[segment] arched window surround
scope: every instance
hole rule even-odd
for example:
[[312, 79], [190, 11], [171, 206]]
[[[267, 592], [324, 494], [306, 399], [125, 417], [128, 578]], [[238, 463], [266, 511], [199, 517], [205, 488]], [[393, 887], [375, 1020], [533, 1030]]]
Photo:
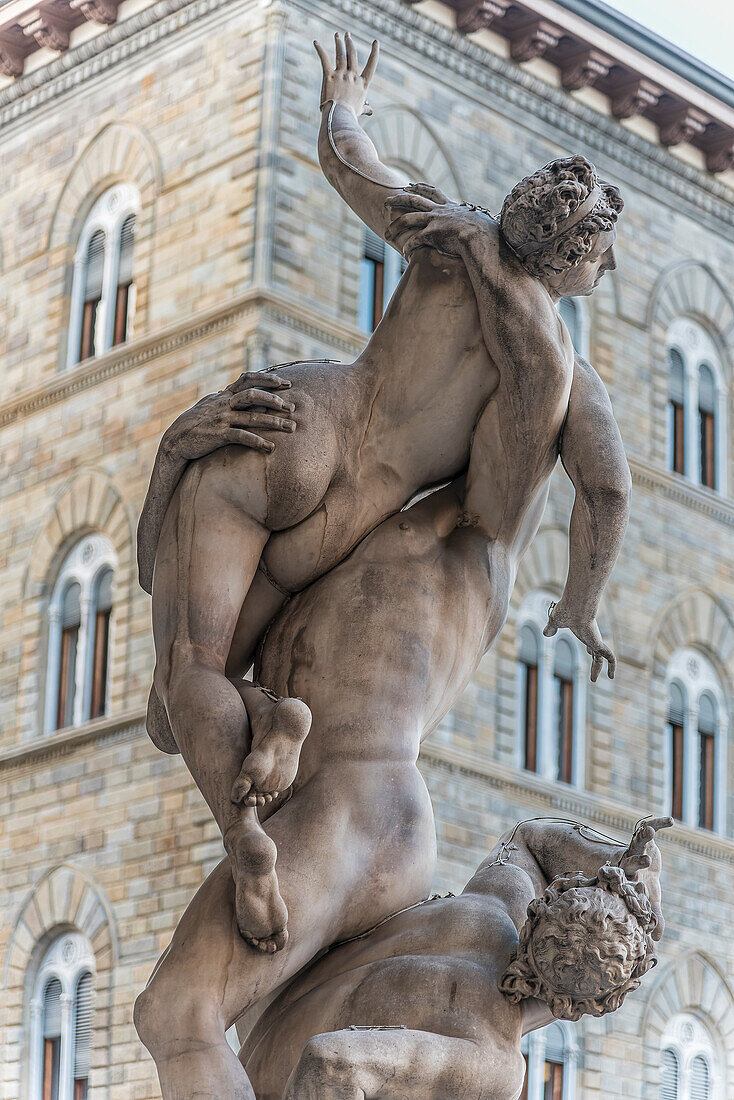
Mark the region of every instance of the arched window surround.
[[[130, 216], [139, 217], [141, 210], [140, 193], [131, 183], [119, 183], [108, 189], [96, 200], [81, 230], [74, 257], [66, 368], [71, 368], [79, 362], [86, 281], [86, 269], [90, 241], [96, 233], [103, 233], [105, 242], [100, 309], [95, 354], [103, 354], [113, 346], [114, 338], [115, 305], [120, 264], [120, 238], [123, 225]], [[128, 305], [128, 316], [132, 318], [135, 304], [131, 301]]]
[[[689, 646], [675, 651], [668, 664], [665, 683], [666, 708], [669, 704], [672, 685], [677, 685], [683, 696], [684, 703], [683, 724], [683, 790], [682, 795], [683, 823], [694, 828], [699, 828], [699, 808], [701, 769], [699, 746], [699, 710], [703, 696], [711, 697], [715, 705], [716, 722], [714, 732], [714, 764], [715, 774], [713, 831], [719, 833], [725, 832], [726, 808], [727, 746], [729, 730], [729, 719], [725, 693], [713, 665], [701, 652]], [[665, 812], [669, 812], [673, 797], [673, 762], [670, 741], [666, 735]]]
[[710, 1033], [704, 1022], [691, 1013], [685, 1012], [676, 1015], [668, 1023], [662, 1036], [660, 1052], [661, 1062], [664, 1053], [670, 1050], [677, 1060], [679, 1069], [678, 1095], [675, 1100], [694, 1100], [691, 1089], [694, 1064], [697, 1059], [703, 1059], [708, 1070], [710, 1086], [708, 1100], [725, 1100], [723, 1075], [721, 1071], [721, 1058]]
[[558, 1021], [531, 1032], [523, 1037], [521, 1049], [527, 1060], [527, 1074], [525, 1087], [528, 1100], [544, 1100], [544, 1081], [546, 1060], [550, 1056], [561, 1057], [563, 1067], [563, 1084], [561, 1100], [576, 1100], [576, 1087], [579, 1046], [573, 1026], [566, 1021]]
[[[667, 353], [674, 352], [682, 359], [684, 380], [683, 390], [684, 422], [684, 476], [697, 484], [704, 484], [701, 463], [702, 445], [699, 410], [700, 368], [709, 368], [712, 373], [715, 393], [714, 402], [714, 492], [727, 494], [728, 401], [725, 381], [718, 349], [708, 332], [696, 321], [688, 317], [678, 317], [669, 325], [666, 342]], [[666, 465], [670, 471], [673, 467], [673, 439], [672, 426], [668, 412]]]
[[[56, 580], [48, 607], [48, 643], [44, 713], [44, 732], [48, 734], [57, 729], [57, 712], [62, 650], [62, 614], [65, 596], [71, 585], [78, 584], [80, 591], [80, 622], [76, 650], [75, 686], [71, 726], [78, 726], [89, 720], [92, 701], [94, 656], [96, 599], [101, 579], [108, 570], [114, 575], [117, 568], [117, 558], [109, 539], [102, 534], [87, 535], [76, 543], [66, 555]], [[113, 639], [111, 630], [107, 640], [108, 653], [112, 652]], [[109, 660], [105, 674], [109, 677]]]
[[[558, 782], [558, 759], [559, 749], [554, 709], [554, 674], [558, 644], [567, 643], [573, 653], [573, 741], [571, 786], [583, 787], [585, 778], [586, 696], [587, 662], [585, 658], [585, 650], [568, 630], [560, 631], [551, 639], [542, 634], [547, 621], [549, 606], [557, 597], [546, 591], [534, 591], [525, 597], [519, 609], [516, 623], [518, 650], [523, 627], [529, 627], [535, 634], [539, 650], [538, 680], [537, 764], [536, 774], [551, 782]], [[517, 724], [516, 747], [516, 766], [524, 770], [524, 716], [525, 702], [519, 661], [516, 681], [516, 708]]]
[[30, 1060], [28, 1084], [28, 1100], [42, 1100], [43, 1092], [44, 1032], [44, 1003], [45, 993], [52, 980], [61, 984], [61, 1052], [59, 1072], [59, 1100], [73, 1100], [74, 1060], [76, 1037], [76, 1011], [77, 993], [81, 979], [87, 974], [91, 975], [93, 987], [96, 970], [94, 953], [86, 936], [74, 929], [70, 929], [53, 938], [42, 956], [33, 984], [29, 1005], [30, 1025]]

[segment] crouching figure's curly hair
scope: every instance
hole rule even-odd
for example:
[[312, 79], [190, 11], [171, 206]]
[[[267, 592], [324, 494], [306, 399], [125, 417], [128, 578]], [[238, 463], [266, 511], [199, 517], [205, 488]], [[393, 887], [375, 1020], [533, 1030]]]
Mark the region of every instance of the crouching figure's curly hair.
[[593, 879], [576, 872], [560, 876], [553, 880], [542, 896], [529, 904], [527, 920], [521, 929], [518, 948], [499, 982], [501, 990], [514, 1004], [526, 998], [537, 998], [546, 1003], [557, 1018], [576, 1020], [586, 1014], [600, 1016], [619, 1008], [627, 994], [638, 987], [644, 974], [657, 963], [651, 938], [657, 923], [644, 884], [631, 882], [620, 867], [605, 865]]
[[595, 167], [582, 155], [554, 161], [517, 184], [505, 199], [500, 216], [500, 228], [507, 242], [520, 259], [528, 273], [537, 277], [552, 275], [572, 267], [591, 251], [595, 234], [613, 229], [624, 204], [618, 189], [614, 186], [599, 180]]

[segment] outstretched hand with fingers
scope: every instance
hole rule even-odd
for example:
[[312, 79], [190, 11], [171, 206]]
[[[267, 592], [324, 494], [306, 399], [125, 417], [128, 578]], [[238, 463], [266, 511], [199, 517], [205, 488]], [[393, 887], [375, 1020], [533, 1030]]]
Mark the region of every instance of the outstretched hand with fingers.
[[628, 846], [615, 861], [625, 873], [629, 879], [642, 881], [646, 888], [651, 905], [657, 919], [657, 926], [652, 935], [654, 940], [659, 940], [662, 936], [665, 924], [661, 907], [661, 892], [660, 885], [661, 861], [660, 852], [656, 843], [656, 836], [658, 831], [672, 827], [675, 823], [671, 817], [643, 819], [636, 827]]
[[586, 648], [592, 659], [590, 678], [592, 682], [596, 682], [602, 670], [604, 661], [607, 661], [609, 679], [614, 679], [616, 667], [616, 658], [610, 647], [605, 644], [595, 618], [588, 618], [572, 614], [561, 599], [557, 604], [550, 604], [548, 620], [543, 632], [546, 637], [553, 637], [561, 627], [570, 629]]
[[320, 104], [321, 108], [329, 102], [341, 103], [349, 107], [356, 116], [372, 114], [372, 109], [366, 97], [367, 88], [376, 70], [379, 53], [379, 43], [373, 40], [371, 51], [364, 69], [360, 73], [356, 47], [348, 31], [342, 39], [339, 33], [335, 33], [335, 62], [333, 66], [325, 48], [318, 41], [313, 42], [322, 64], [323, 75]]

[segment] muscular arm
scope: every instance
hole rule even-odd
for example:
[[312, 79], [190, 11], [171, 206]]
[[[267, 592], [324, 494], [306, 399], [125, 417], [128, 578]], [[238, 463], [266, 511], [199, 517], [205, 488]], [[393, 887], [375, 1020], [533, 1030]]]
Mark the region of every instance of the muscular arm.
[[398, 174], [381, 163], [376, 148], [358, 122], [359, 115], [371, 112], [366, 99], [366, 90], [377, 66], [378, 50], [376, 41], [363, 72], [359, 73], [356, 49], [348, 33], [343, 41], [337, 33], [336, 38], [336, 61], [333, 67], [324, 48], [315, 43], [323, 67], [323, 81], [321, 94], [322, 116], [318, 142], [319, 159], [324, 175], [354, 212], [375, 232], [383, 238], [392, 213], [385, 205], [387, 199], [403, 190], [403, 181]]
[[485, 345], [501, 376], [498, 386], [478, 421], [473, 439], [465, 502], [467, 519], [485, 531], [490, 541], [504, 547], [516, 564], [534, 530], [545, 500], [546, 484], [557, 460], [560, 435], [567, 411], [573, 371], [573, 351], [548, 294], [538, 283], [500, 256], [501, 243], [487, 218], [487, 232], [469, 234], [460, 251], [474, 288]]
[[563, 465], [575, 488], [575, 500], [570, 523], [569, 568], [563, 596], [550, 616], [549, 627], [568, 626], [578, 634], [594, 622], [603, 592], [621, 548], [629, 516], [631, 478], [620, 434], [605, 387], [594, 369], [581, 357], [576, 354], [574, 374], [560, 452]]
[[399, 176], [381, 163], [376, 148], [359, 123], [353, 110], [345, 103], [329, 101], [323, 107], [318, 146], [320, 163], [326, 178], [360, 219], [376, 233], [383, 238], [391, 215], [385, 204], [385, 199], [403, 189], [403, 182]]

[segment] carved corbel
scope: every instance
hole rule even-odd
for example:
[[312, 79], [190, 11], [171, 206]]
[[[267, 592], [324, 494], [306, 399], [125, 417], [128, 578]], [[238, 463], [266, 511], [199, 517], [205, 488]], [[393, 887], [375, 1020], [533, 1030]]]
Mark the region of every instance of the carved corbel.
[[658, 119], [659, 131], [661, 143], [667, 146], [672, 146], [682, 143], [689, 142], [694, 138], [701, 136], [704, 132], [710, 120], [704, 113], [689, 105], [685, 104], [675, 108]]
[[503, 17], [510, 6], [512, 0], [462, 0], [456, 11], [456, 27], [462, 33], [470, 33], [490, 26], [494, 21]]
[[65, 51], [69, 46], [69, 38], [71, 30], [75, 24], [75, 20], [68, 8], [64, 10], [57, 6], [53, 9], [45, 7], [37, 7], [23, 14], [19, 19], [24, 35], [35, 40], [39, 47], [46, 48], [56, 51]]
[[730, 131], [727, 134], [714, 135], [704, 146], [707, 170], [712, 173], [719, 173], [734, 168], [734, 132]]
[[105, 25], [110, 25], [116, 22], [120, 0], [70, 0], [70, 9], [78, 11], [89, 21]]
[[637, 77], [620, 85], [614, 90], [611, 96], [611, 107], [613, 115], [618, 119], [625, 119], [638, 116], [657, 105], [662, 94], [662, 89], [648, 80], [641, 77]]
[[562, 29], [544, 20], [537, 19], [519, 28], [513, 33], [510, 39], [510, 50], [512, 59], [519, 62], [524, 62], [543, 56], [548, 50], [556, 47], [564, 34]]
[[580, 51], [566, 58], [561, 65], [562, 86], [571, 91], [579, 90], [592, 85], [607, 76], [613, 64], [613, 60], [599, 51], [591, 48], [586, 47]]
[[21, 31], [14, 31], [2, 30], [0, 34], [0, 73], [9, 77], [20, 77], [23, 72], [25, 59], [30, 51], [29, 46]]

